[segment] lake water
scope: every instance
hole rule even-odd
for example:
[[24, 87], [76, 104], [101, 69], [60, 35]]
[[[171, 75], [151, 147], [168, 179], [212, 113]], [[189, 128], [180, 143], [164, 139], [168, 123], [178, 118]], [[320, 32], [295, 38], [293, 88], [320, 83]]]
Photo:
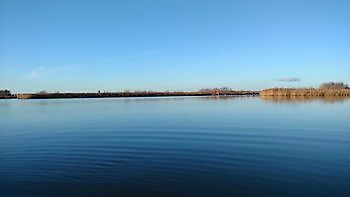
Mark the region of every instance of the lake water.
[[283, 100], [275, 99], [263, 99], [256, 97], [226, 97], [222, 98], [206, 97], [189, 97], [187, 98], [134, 98], [50, 100], [0, 100], [0, 196], [134, 196], [168, 196], [196, 196], [201, 197], [252, 196], [350, 196], [350, 99]]

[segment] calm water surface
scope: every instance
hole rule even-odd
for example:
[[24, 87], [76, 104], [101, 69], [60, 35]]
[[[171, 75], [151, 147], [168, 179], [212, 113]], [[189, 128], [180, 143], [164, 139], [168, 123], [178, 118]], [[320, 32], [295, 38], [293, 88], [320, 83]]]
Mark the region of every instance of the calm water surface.
[[214, 197], [241, 196], [350, 196], [350, 100], [289, 100], [263, 99], [255, 97], [201, 98], [139, 98], [44, 100], [0, 100], [0, 196], [166, 196], [210, 196]]

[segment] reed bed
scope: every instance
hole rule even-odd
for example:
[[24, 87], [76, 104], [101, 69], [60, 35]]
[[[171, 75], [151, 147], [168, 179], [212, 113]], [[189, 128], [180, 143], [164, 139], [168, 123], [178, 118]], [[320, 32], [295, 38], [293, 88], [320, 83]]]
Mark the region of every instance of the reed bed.
[[260, 94], [262, 96], [275, 96], [294, 97], [301, 96], [305, 97], [324, 96], [350, 96], [350, 89], [325, 89], [305, 88], [274, 88], [270, 89], [266, 89], [261, 91]]

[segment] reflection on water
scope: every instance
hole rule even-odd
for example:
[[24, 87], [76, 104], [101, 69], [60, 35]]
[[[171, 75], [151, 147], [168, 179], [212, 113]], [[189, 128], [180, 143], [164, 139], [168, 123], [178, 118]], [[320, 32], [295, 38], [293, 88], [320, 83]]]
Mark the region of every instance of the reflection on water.
[[261, 96], [259, 97], [265, 101], [276, 103], [302, 103], [318, 101], [326, 104], [329, 103], [341, 103], [346, 101], [349, 100], [350, 97], [338, 97], [334, 96], [326, 97], [310, 97], [298, 96], [294, 97], [280, 96]]
[[38, 100], [22, 100], [0, 101], [0, 196], [133, 196], [150, 196], [185, 197], [221, 196], [341, 196], [348, 197], [350, 192], [350, 101], [345, 99], [335, 104], [329, 105], [319, 99], [284, 100], [282, 106], [279, 99], [262, 99], [258, 97], [228, 97], [127, 98]]

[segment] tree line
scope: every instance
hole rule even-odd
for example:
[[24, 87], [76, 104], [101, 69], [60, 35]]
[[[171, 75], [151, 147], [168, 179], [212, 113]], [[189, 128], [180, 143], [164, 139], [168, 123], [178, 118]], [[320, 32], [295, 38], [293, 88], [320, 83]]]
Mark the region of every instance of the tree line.
[[4, 90], [0, 90], [0, 96], [11, 96], [11, 91], [6, 89]]

